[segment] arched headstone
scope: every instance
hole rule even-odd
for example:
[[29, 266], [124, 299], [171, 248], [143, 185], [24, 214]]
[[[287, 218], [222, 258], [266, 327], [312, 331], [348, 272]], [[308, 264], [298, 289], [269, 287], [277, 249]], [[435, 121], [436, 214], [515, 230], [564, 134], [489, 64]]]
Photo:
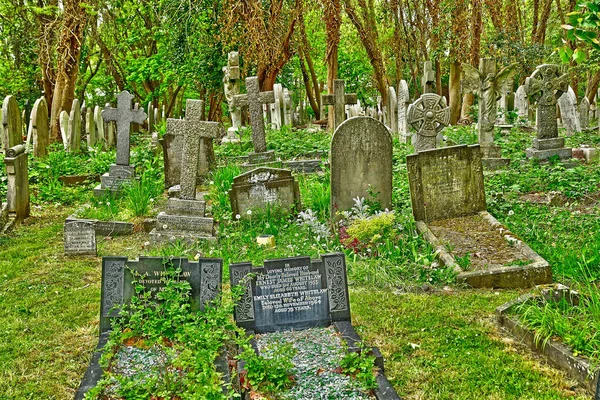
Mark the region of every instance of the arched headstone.
[[370, 117], [356, 117], [347, 120], [338, 126], [333, 136], [331, 146], [331, 200], [330, 204], [331, 218], [335, 218], [336, 212], [350, 209], [354, 203], [353, 198], [370, 198], [370, 193], [375, 195], [382, 208], [391, 208], [392, 180], [392, 138], [390, 132], [384, 124]]
[[49, 141], [49, 128], [48, 109], [45, 98], [41, 96], [34, 104], [30, 118], [30, 127], [33, 143], [33, 153], [35, 157], [45, 157], [47, 154], [47, 148]]
[[4, 100], [2, 107], [2, 138], [3, 150], [5, 151], [11, 147], [19, 145], [23, 143], [22, 134], [22, 128], [21, 115], [15, 96], [9, 95]]

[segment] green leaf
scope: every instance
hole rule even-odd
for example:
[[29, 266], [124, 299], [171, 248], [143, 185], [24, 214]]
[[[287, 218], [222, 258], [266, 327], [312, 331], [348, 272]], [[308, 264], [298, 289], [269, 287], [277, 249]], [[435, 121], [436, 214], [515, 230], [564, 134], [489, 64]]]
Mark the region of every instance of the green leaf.
[[587, 57], [586, 53], [582, 50], [578, 48], [577, 48], [573, 54], [573, 56], [572, 57], [575, 62], [580, 63], [584, 61]]

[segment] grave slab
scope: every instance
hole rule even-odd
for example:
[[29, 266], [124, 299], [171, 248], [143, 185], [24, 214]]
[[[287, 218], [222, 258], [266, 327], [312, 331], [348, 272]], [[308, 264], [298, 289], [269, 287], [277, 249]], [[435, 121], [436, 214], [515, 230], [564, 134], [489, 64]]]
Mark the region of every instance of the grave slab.
[[64, 253], [67, 255], [88, 255], [97, 256], [96, 235], [94, 223], [89, 221], [73, 221], [64, 224]]
[[[458, 274], [458, 280], [477, 288], [484, 287], [514, 288], [527, 287], [552, 282], [552, 273], [549, 264], [486, 211], [486, 207], [481, 153], [479, 145], [461, 145], [434, 150], [430, 150], [407, 156], [407, 165], [413, 213], [418, 230], [438, 250], [440, 260], [443, 264], [454, 269]], [[469, 265], [460, 267], [456, 257], [469, 258]]]

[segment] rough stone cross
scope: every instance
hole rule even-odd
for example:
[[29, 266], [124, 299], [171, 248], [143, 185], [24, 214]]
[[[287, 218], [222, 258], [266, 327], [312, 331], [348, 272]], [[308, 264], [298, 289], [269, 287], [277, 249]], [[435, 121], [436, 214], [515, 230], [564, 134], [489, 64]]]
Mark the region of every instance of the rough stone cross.
[[423, 94], [435, 92], [433, 87], [435, 80], [435, 72], [431, 61], [425, 61], [424, 66], [422, 80]]
[[130, 165], [130, 135], [131, 123], [134, 122], [139, 124], [143, 123], [146, 118], [146, 113], [141, 109], [136, 108], [132, 109], [132, 101], [134, 97], [127, 91], [122, 91], [117, 97], [117, 108], [106, 106], [102, 112], [102, 116], [105, 122], [116, 121], [117, 129], [117, 144], [116, 165]]
[[450, 121], [450, 110], [446, 103], [445, 98], [433, 93], [425, 93], [417, 101], [409, 106], [407, 114], [408, 123], [412, 125], [417, 131], [416, 139], [414, 144], [415, 152], [436, 148], [436, 139], [437, 135]]
[[345, 92], [345, 80], [336, 79], [334, 82], [334, 90], [333, 94], [323, 95], [322, 98], [322, 103], [325, 105], [332, 105], [334, 108], [334, 131], [345, 119], [345, 105], [356, 104], [357, 102], [357, 95], [352, 93], [347, 95]]
[[181, 190], [180, 199], [195, 200], [196, 192], [196, 182], [198, 171], [200, 142], [201, 138], [209, 138], [213, 139], [221, 136], [224, 132], [223, 126], [217, 122], [202, 121], [202, 110], [203, 102], [199, 100], [194, 100], [188, 99], [186, 105], [186, 118], [181, 120], [175, 119], [168, 119], [169, 128], [176, 129], [184, 133], [184, 140], [180, 182]]
[[557, 99], [568, 90], [568, 81], [567, 74], [560, 74], [558, 66], [551, 64], [544, 64], [537, 67], [531, 76], [526, 79], [525, 88], [527, 95], [537, 101], [538, 109], [537, 123], [538, 127], [537, 134], [537, 139], [550, 139], [558, 137], [558, 133], [556, 109]]
[[270, 104], [275, 102], [274, 91], [260, 92], [258, 77], [247, 77], [245, 81], [246, 85], [247, 94], [234, 95], [233, 102], [234, 107], [248, 106], [249, 110], [252, 129], [252, 135], [253, 145], [255, 153], [259, 153], [266, 152], [266, 143], [262, 104]]

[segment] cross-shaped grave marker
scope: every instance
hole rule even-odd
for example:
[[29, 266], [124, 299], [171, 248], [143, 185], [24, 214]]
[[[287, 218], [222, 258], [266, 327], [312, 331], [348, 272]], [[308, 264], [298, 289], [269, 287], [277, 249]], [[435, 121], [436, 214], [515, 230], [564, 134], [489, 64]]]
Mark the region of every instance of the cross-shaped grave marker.
[[531, 76], [526, 79], [525, 84], [525, 90], [528, 96], [537, 101], [537, 135], [533, 142], [533, 149], [527, 149], [526, 154], [530, 158], [546, 159], [554, 155], [558, 155], [562, 159], [571, 158], [571, 149], [564, 148], [564, 138], [558, 138], [558, 132], [556, 106], [558, 98], [568, 90], [568, 78], [567, 74], [561, 74], [557, 65], [549, 64], [544, 64], [537, 67]]
[[106, 106], [102, 112], [102, 116], [105, 122], [116, 121], [117, 127], [117, 145], [116, 164], [129, 166], [130, 161], [130, 131], [132, 122], [140, 124], [146, 119], [146, 114], [142, 109], [136, 108], [132, 109], [132, 101], [134, 97], [127, 91], [122, 91], [117, 97], [117, 108]]
[[450, 110], [446, 103], [445, 98], [433, 93], [427, 93], [422, 95], [419, 99], [409, 106], [407, 113], [408, 123], [412, 125], [417, 131], [414, 146], [416, 152], [432, 149], [436, 148], [436, 139], [437, 135], [450, 121]]
[[252, 129], [252, 140], [255, 153], [261, 153], [266, 152], [266, 143], [262, 104], [269, 104], [275, 102], [274, 91], [260, 92], [258, 77], [247, 77], [245, 81], [246, 85], [247, 94], [235, 95], [233, 101], [233, 107], [249, 106], [249, 110]]
[[223, 126], [217, 122], [204, 121], [201, 119], [203, 102], [199, 100], [194, 100], [188, 99], [186, 105], [186, 118], [181, 120], [179, 119], [167, 119], [167, 130], [176, 129], [184, 131], [184, 140], [180, 182], [181, 188], [180, 199], [195, 200], [196, 196], [196, 186], [199, 158], [199, 150], [201, 138], [208, 138], [213, 139], [221, 136], [224, 131]]
[[334, 108], [334, 131], [345, 119], [345, 105], [357, 104], [357, 95], [353, 93], [349, 94], [345, 94], [345, 81], [337, 78], [334, 82], [334, 90], [333, 94], [322, 95], [322, 104], [327, 105], [332, 105]]
[[431, 61], [426, 61], [424, 64], [423, 77], [422, 75], [421, 81], [423, 89], [423, 94], [435, 92], [433, 86], [436, 79], [435, 72]]

